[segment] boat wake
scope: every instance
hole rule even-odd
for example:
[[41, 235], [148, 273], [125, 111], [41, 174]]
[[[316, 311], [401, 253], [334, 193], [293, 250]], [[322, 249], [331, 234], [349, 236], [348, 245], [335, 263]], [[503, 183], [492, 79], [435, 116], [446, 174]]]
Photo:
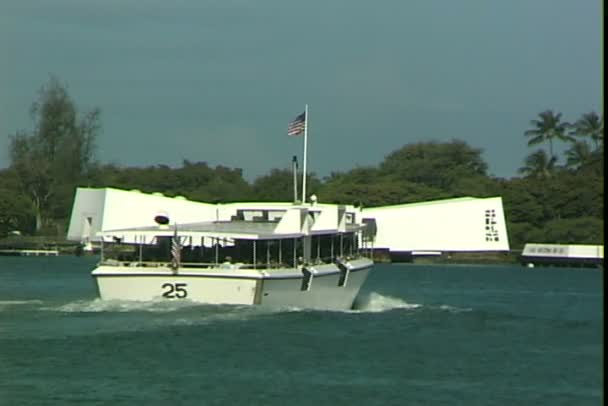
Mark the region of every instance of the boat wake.
[[470, 308], [461, 308], [453, 306], [447, 305], [441, 305], [437, 307], [439, 308], [438, 309], [443, 311], [447, 311], [451, 313], [455, 313], [470, 312], [474, 309]]
[[405, 299], [380, 294], [376, 292], [373, 292], [358, 298], [357, 299], [351, 311], [359, 313], [374, 313], [390, 311], [398, 309], [405, 310], [418, 310], [455, 313], [469, 312], [474, 309], [468, 308], [463, 308], [455, 306], [443, 304], [444, 305], [437, 305], [409, 303]]
[[420, 308], [422, 305], [408, 303], [402, 299], [383, 295], [373, 292], [358, 298], [355, 302], [352, 310], [359, 313], [364, 312], [375, 313], [388, 311], [398, 309], [404, 309], [408, 310]]
[[[138, 313], [161, 314], [178, 313], [179, 317], [171, 319], [178, 324], [191, 324], [193, 317], [197, 323], [205, 323], [224, 320], [244, 320], [258, 316], [306, 312], [327, 311], [292, 307], [273, 308], [261, 306], [235, 305], [219, 305], [203, 304], [186, 300], [174, 301], [139, 301], [105, 300], [97, 298], [90, 300], [79, 300], [52, 307], [40, 307], [40, 310], [68, 313]], [[341, 311], [347, 313], [378, 313], [396, 310], [425, 310], [455, 313], [459, 313], [473, 311], [469, 308], [463, 308], [447, 305], [425, 305], [408, 302], [401, 298], [385, 295], [375, 292], [357, 297], [352, 309]], [[0, 301], [0, 310], [4, 306], [24, 304], [40, 304], [44, 302], [37, 300], [30, 300], [26, 301]]]
[[42, 301], [40, 300], [33, 299], [31, 300], [0, 300], [0, 310], [3, 310], [10, 307], [28, 305], [38, 305], [42, 303]]
[[270, 312], [254, 306], [230, 305], [210, 305], [185, 300], [173, 301], [138, 301], [104, 300], [98, 298], [87, 300], [78, 300], [61, 304], [45, 304], [37, 309], [47, 313], [51, 319], [55, 319], [55, 314], [61, 314], [68, 317], [60, 317], [64, 323], [70, 320], [78, 327], [70, 327], [62, 326], [61, 335], [77, 336], [104, 333], [141, 332], [159, 329], [163, 330], [170, 326], [196, 326], [233, 321], [238, 322], [245, 321]]
[[[207, 314], [212, 313], [216, 316], [230, 314], [256, 314], [261, 315], [275, 313], [296, 313], [316, 310], [289, 306], [278, 308], [270, 308], [262, 306], [232, 305], [217, 305], [203, 304], [185, 300], [173, 301], [160, 300], [156, 301], [105, 300], [97, 298], [90, 300], [79, 300], [52, 307], [42, 307], [41, 310], [69, 313], [101, 313], [105, 312], [114, 313], [144, 312], [155, 313], [185, 312], [194, 311]], [[368, 312], [372, 313], [388, 311], [396, 309], [404, 309], [409, 310], [419, 308], [421, 304], [411, 304], [402, 299], [373, 292], [357, 299], [352, 309], [346, 312]], [[28, 304], [43, 303], [40, 301], [23, 301]], [[5, 302], [0, 301], [0, 307]]]
[[178, 301], [133, 301], [111, 300], [103, 300], [98, 298], [91, 300], [80, 300], [72, 302], [56, 307], [51, 307], [43, 308], [43, 310], [57, 311], [68, 313], [86, 313], [109, 312], [121, 313], [124, 312], [138, 312], [165, 313], [177, 311], [193, 307], [200, 306], [200, 304], [184, 300]]
[[91, 300], [80, 300], [53, 307], [45, 307], [40, 310], [67, 313], [88, 313], [92, 314], [99, 313], [122, 315], [129, 318], [129, 314], [143, 314], [156, 315], [155, 321], [164, 322], [176, 325], [185, 325], [206, 324], [218, 321], [243, 320], [262, 315], [277, 313], [277, 309], [266, 308], [258, 306], [238, 305], [204, 304], [187, 300], [171, 301], [162, 300], [156, 301], [139, 301], [105, 300], [98, 298]]

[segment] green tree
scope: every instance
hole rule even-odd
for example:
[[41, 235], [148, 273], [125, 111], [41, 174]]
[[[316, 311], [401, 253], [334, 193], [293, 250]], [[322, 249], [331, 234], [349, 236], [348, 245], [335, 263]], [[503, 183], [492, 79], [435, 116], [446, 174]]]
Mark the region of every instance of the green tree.
[[593, 155], [588, 143], [585, 141], [576, 141], [566, 152], [566, 167], [574, 168], [578, 168], [588, 163], [593, 157]]
[[454, 191], [454, 186], [462, 177], [486, 176], [487, 166], [481, 156], [482, 150], [473, 148], [463, 141], [453, 140], [448, 143], [429, 142], [407, 145], [389, 154], [380, 165], [380, 175], [390, 174], [404, 180], [448, 191]]
[[549, 157], [544, 150], [539, 150], [526, 157], [525, 162], [523, 167], [519, 168], [518, 172], [525, 176], [539, 178], [550, 178], [555, 169], [555, 165], [557, 158], [554, 156]]
[[603, 145], [604, 136], [603, 117], [600, 118], [596, 112], [592, 112], [581, 115], [583, 116], [577, 120], [572, 127], [571, 135], [578, 137], [586, 137], [590, 139], [594, 142], [596, 149]]
[[[252, 186], [252, 198], [261, 201], [281, 201], [288, 202], [294, 200], [294, 176], [291, 169], [281, 169], [273, 168], [268, 175], [261, 176], [255, 179]], [[307, 183], [307, 201], [309, 201], [311, 195], [319, 193], [321, 182], [314, 173], [307, 173], [306, 181]], [[302, 185], [301, 187], [302, 177], [302, 173], [296, 173], [297, 200], [301, 201]]]
[[[254, 200], [267, 201], [294, 201], [294, 177], [291, 170], [273, 168], [268, 175], [261, 176], [255, 179], [252, 186], [253, 196]], [[298, 199], [301, 199], [301, 190], [298, 190]], [[296, 175], [296, 180], [300, 182], [300, 176]]]
[[14, 169], [0, 169], [0, 238], [4, 237], [9, 231], [18, 231], [26, 233], [31, 233], [34, 229], [34, 211], [30, 200], [25, 196], [21, 190], [18, 177]]
[[0, 238], [5, 236], [9, 231], [32, 232], [34, 225], [32, 220], [34, 214], [31, 205], [26, 196], [22, 195], [17, 195], [8, 190], [0, 188]]
[[570, 127], [569, 123], [561, 121], [562, 113], [555, 113], [551, 110], [546, 110], [546, 111], [539, 113], [540, 120], [531, 120], [532, 129], [525, 131], [525, 136], [530, 137], [527, 145], [532, 146], [546, 142], [549, 142], [549, 155], [551, 159], [555, 157], [553, 143], [555, 140], [568, 141], [572, 141], [572, 137], [568, 135], [566, 131]]
[[[11, 166], [17, 173], [22, 189], [32, 202], [36, 219], [36, 231], [40, 230], [46, 217], [50, 214], [53, 198], [62, 200], [62, 194], [72, 194], [74, 187], [88, 175], [94, 162], [93, 160], [96, 138], [100, 128], [99, 120], [100, 112], [98, 108], [79, 116], [75, 104], [69, 95], [66, 86], [52, 75], [49, 82], [41, 88], [37, 100], [31, 105], [30, 114], [35, 126], [31, 132], [19, 131], [10, 137], [10, 152]], [[61, 204], [63, 215], [67, 211]]]
[[208, 201], [241, 201], [249, 199], [250, 195], [250, 185], [243, 179], [242, 169], [238, 168], [231, 168], [219, 165], [214, 168], [214, 174], [210, 182], [205, 186], [204, 190], [208, 191], [210, 198]]
[[330, 175], [321, 187], [319, 194], [320, 202], [343, 203], [373, 207], [387, 205], [409, 203], [428, 200], [432, 200], [449, 196], [446, 192], [426, 185], [412, 182], [390, 173], [382, 174], [378, 169], [371, 167], [358, 167], [348, 172], [342, 173], [337, 172]]
[[96, 187], [112, 187], [129, 190], [136, 189], [146, 193], [160, 192], [168, 196], [183, 196], [192, 200], [208, 202], [247, 200], [251, 194], [249, 184], [242, 178], [242, 169], [233, 169], [221, 166], [214, 168], [209, 167], [205, 162], [192, 162], [185, 160], [181, 168], [172, 168], [166, 165], [159, 165], [140, 168], [136, 167], [128, 167], [124, 168], [114, 165], [105, 165], [98, 168], [92, 173], [91, 178], [92, 185]]
[[558, 215], [552, 218], [572, 218], [594, 217], [602, 220], [604, 213], [604, 191], [603, 174], [583, 169], [581, 170], [564, 172], [547, 182], [548, 196], [544, 203], [552, 207], [552, 211]]
[[507, 221], [507, 225], [510, 248], [513, 250], [519, 250], [523, 249], [526, 243], [531, 242], [544, 242], [545, 240], [541, 238], [539, 241], [534, 234], [536, 229], [534, 225], [527, 223], [511, 223]]
[[540, 235], [538, 241], [549, 241], [564, 244], [599, 244], [603, 245], [604, 241], [604, 227], [603, 220], [591, 217], [581, 217], [573, 219], [558, 219], [547, 222], [540, 231]]
[[508, 223], [514, 224], [516, 223], [529, 224], [533, 226], [540, 226], [544, 221], [544, 212], [541, 199], [539, 199], [537, 194], [542, 185], [535, 182], [533, 183], [526, 179], [516, 178], [504, 183], [498, 195], [502, 195], [506, 219]]

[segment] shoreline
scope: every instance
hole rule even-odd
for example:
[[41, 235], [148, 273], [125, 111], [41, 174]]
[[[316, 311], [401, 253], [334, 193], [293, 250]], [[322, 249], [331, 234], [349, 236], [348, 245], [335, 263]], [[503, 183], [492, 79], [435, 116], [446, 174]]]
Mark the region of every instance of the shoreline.
[[[439, 255], [410, 257], [405, 260], [395, 260], [387, 251], [378, 251], [373, 254], [374, 263], [393, 263], [441, 265], [467, 264], [472, 265], [521, 265], [522, 267], [533, 268], [535, 264], [531, 266], [523, 263], [521, 257], [522, 249], [500, 252], [444, 252]], [[0, 256], [19, 256], [23, 257], [38, 256], [92, 256], [99, 255], [99, 248], [92, 251], [84, 251], [82, 244], [61, 239], [45, 237], [34, 237], [13, 236], [0, 239]], [[603, 268], [603, 261], [600, 265], [583, 263], [561, 263], [557, 260], [555, 264], [551, 262], [535, 265], [547, 267]]]

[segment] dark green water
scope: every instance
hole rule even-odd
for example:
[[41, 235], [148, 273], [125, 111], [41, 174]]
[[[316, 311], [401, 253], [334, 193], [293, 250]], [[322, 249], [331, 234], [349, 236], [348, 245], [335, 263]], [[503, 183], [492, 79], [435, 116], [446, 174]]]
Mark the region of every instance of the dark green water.
[[52, 258], [22, 258], [0, 257], [0, 405], [437, 405], [600, 405], [603, 399], [603, 273], [599, 270], [486, 266], [376, 265], [354, 310], [341, 312], [198, 305], [171, 302], [138, 304], [100, 301], [89, 273], [97, 258], [58, 257]]

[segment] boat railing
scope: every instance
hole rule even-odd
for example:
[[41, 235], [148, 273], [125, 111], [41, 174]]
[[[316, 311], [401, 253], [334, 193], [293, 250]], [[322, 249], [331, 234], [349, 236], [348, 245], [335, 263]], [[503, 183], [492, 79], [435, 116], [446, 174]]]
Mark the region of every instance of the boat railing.
[[[183, 268], [218, 269], [271, 269], [292, 268], [299, 267], [303, 265], [319, 265], [342, 262], [364, 257], [364, 253], [355, 253], [346, 256], [322, 257], [312, 258], [305, 263], [301, 261], [295, 264], [275, 261], [250, 263], [240, 262], [181, 262], [178, 267]], [[173, 266], [171, 261], [126, 260], [110, 258], [106, 258], [99, 262], [99, 265], [110, 266], [153, 268], [165, 268]]]

